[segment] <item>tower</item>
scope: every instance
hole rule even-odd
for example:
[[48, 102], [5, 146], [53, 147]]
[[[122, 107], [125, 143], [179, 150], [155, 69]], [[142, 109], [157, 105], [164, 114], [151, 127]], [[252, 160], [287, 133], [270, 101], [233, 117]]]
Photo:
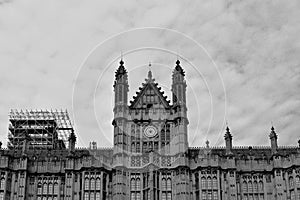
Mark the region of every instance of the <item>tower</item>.
[[129, 86], [128, 85], [128, 75], [126, 69], [125, 69], [123, 60], [120, 61], [120, 65], [119, 67], [115, 73], [115, 79], [113, 87], [114, 88], [115, 100], [113, 112], [114, 112], [113, 127], [114, 125], [114, 155], [120, 153], [122, 153], [127, 150], [127, 143], [126, 122], [126, 117], [128, 109], [127, 103], [128, 97]]
[[172, 106], [173, 112], [174, 128], [173, 137], [171, 146], [172, 150], [175, 154], [179, 153], [183, 153], [187, 151], [188, 147], [187, 130], [188, 121], [187, 117], [186, 96], [186, 87], [187, 87], [185, 79], [185, 73], [181, 66], [180, 65], [180, 61], [178, 60], [177, 59], [175, 69], [173, 70], [172, 79], [172, 94], [173, 108]]

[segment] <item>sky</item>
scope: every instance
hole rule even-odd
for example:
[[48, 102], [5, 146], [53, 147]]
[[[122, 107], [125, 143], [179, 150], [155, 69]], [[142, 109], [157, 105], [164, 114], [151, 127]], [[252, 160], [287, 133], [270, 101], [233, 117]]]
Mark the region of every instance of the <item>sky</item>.
[[181, 1], [114, 1], [78, 0], [68, 1], [54, 0], [48, 1], [30, 0], [26, 1], [16, 0], [0, 0], [0, 140], [6, 143], [8, 131], [8, 113], [10, 109], [67, 109], [72, 119], [77, 137], [77, 146], [87, 147], [90, 141], [96, 141], [99, 147], [112, 147], [113, 134], [111, 122], [113, 118], [113, 91], [114, 71], [118, 68], [121, 54], [129, 74], [129, 101], [145, 80], [151, 61], [151, 70], [156, 81], [162, 88], [170, 100], [171, 75], [177, 59], [181, 60], [181, 65], [186, 72], [189, 126], [189, 146], [204, 146], [207, 139], [211, 146], [223, 146], [226, 121], [233, 136], [233, 145], [270, 145], [269, 134], [272, 123], [279, 137], [278, 145], [296, 145], [300, 135], [300, 58], [300, 2], [296, 0], [284, 1], [274, 0], [232, 1], [228, 0], [194, 1], [185, 0]]

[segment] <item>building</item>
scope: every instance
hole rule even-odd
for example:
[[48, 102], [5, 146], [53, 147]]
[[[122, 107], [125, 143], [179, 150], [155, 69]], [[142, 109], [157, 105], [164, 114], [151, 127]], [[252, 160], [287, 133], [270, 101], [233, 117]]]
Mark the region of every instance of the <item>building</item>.
[[277, 142], [277, 134], [272, 126], [269, 135], [271, 145], [266, 147], [237, 147], [233, 146], [232, 135], [228, 127], [224, 131], [225, 147], [210, 147], [208, 143], [206, 147], [192, 148], [188, 147], [188, 126], [189, 122], [187, 116], [185, 73], [178, 59], [172, 74], [172, 102], [168, 101], [163, 92], [152, 76], [151, 70], [134, 98], [128, 106], [128, 76], [122, 59], [115, 75], [115, 81], [113, 86], [115, 95], [114, 117], [112, 121], [114, 138], [114, 147], [105, 149], [97, 148], [95, 141], [86, 149], [75, 148], [76, 138], [67, 111], [23, 111], [11, 110], [9, 117], [8, 149], [0, 148], [0, 200], [4, 199], [75, 200], [99, 199], [108, 200], [122, 200], [126, 199], [137, 200], [256, 200], [293, 200], [300, 199], [300, 140], [298, 146], [278, 147]]

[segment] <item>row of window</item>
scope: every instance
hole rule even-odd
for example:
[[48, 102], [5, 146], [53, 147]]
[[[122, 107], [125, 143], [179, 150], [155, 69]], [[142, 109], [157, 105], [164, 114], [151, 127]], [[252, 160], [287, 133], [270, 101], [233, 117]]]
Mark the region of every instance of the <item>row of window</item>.
[[85, 178], [84, 183], [84, 189], [87, 190], [100, 190], [101, 188], [101, 179], [99, 178], [93, 179], [95, 178]]
[[254, 181], [252, 184], [252, 181], [247, 181], [249, 182], [244, 181], [242, 186], [243, 190], [243, 193], [252, 193], [263, 192], [263, 183], [262, 181], [256, 182], [258, 181]]
[[38, 184], [38, 188], [37, 193], [38, 195], [43, 194], [58, 194], [59, 192], [59, 186], [57, 182], [53, 183], [55, 184], [49, 183], [43, 183], [43, 184], [39, 182]]
[[300, 177], [298, 174], [295, 178], [295, 182], [293, 177], [289, 177], [289, 187], [292, 188], [295, 186], [298, 187], [300, 187]]
[[96, 200], [100, 199], [100, 192], [92, 193], [85, 192], [84, 195], [84, 200]]
[[[207, 177], [201, 177], [201, 185], [202, 189], [217, 189], [218, 187], [217, 181], [217, 177], [212, 177], [214, 178], [209, 177], [205, 178]], [[196, 180], [196, 189], [199, 189], [199, 182], [197, 177]]]

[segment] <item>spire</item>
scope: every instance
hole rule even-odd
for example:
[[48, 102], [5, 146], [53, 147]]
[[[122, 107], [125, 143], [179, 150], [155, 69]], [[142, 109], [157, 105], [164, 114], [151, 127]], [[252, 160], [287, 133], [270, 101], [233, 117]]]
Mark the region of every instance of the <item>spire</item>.
[[119, 67], [115, 73], [115, 77], [117, 80], [121, 78], [121, 77], [127, 73], [127, 72], [124, 66], [124, 61], [121, 59], [119, 63], [120, 64]]

